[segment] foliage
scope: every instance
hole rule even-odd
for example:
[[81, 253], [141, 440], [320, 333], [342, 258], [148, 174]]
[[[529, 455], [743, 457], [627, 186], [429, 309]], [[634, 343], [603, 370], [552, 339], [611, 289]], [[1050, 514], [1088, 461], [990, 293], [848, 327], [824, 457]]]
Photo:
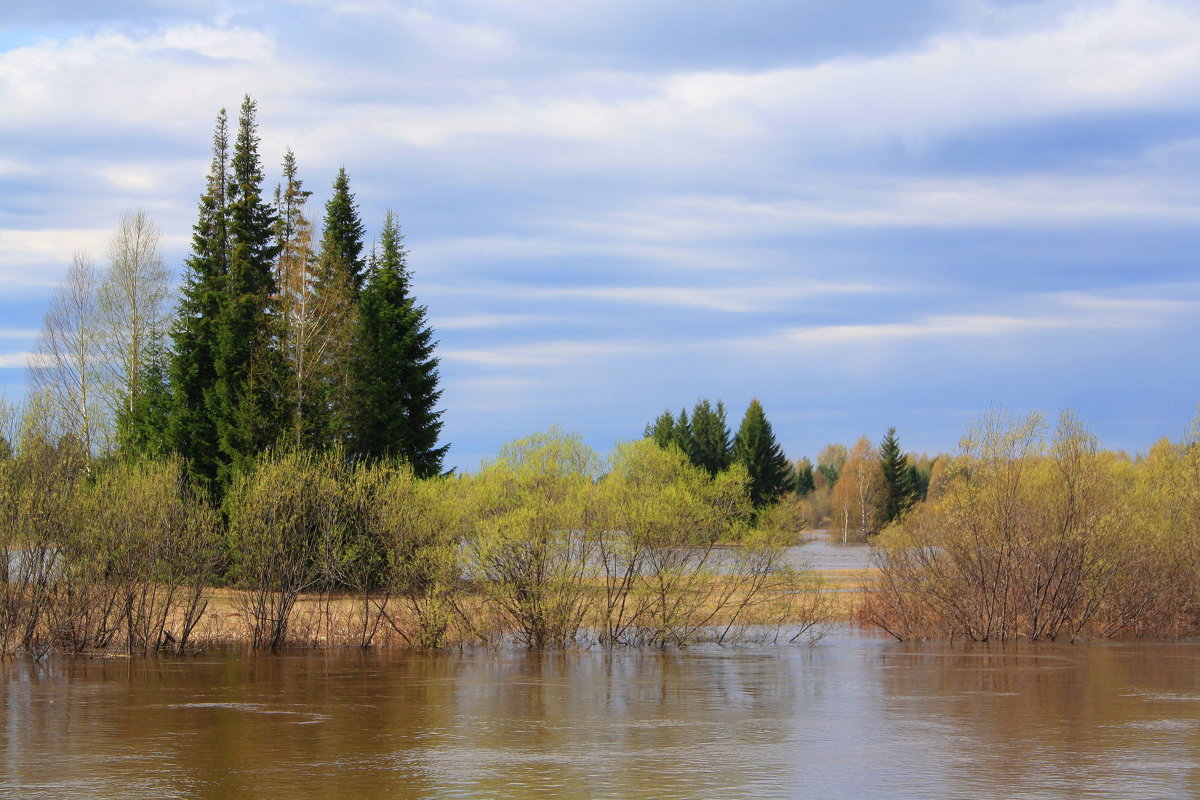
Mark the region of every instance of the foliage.
[[794, 469], [775, 439], [772, 428], [759, 401], [755, 399], [750, 403], [734, 441], [733, 458], [745, 468], [749, 481], [749, 492], [752, 503], [757, 507], [772, 503], [795, 485]]
[[901, 638], [951, 635], [979, 641], [1025, 638], [1033, 640], [1115, 635], [1118, 631], [1183, 633], [1197, 630], [1196, 576], [1197, 572], [1196, 496], [1200, 480], [1189, 453], [1160, 445], [1140, 467], [1100, 450], [1094, 438], [1070, 412], [1063, 414], [1052, 437], [1040, 416], [1014, 417], [993, 411], [970, 429], [938, 493], [880, 538], [881, 577], [866, 610], [867, 618]]
[[420, 478], [439, 474], [447, 446], [436, 446], [442, 423], [437, 403], [442, 393], [438, 387], [438, 360], [434, 355], [433, 331], [426, 321], [426, 309], [416, 304], [409, 291], [409, 275], [399, 227], [394, 215], [389, 211], [383, 230], [379, 260], [373, 266], [362, 292], [354, 328], [349, 367], [349, 387], [345, 398], [348, 406], [348, 449], [351, 459], [403, 458]]
[[879, 523], [880, 527], [885, 527], [900, 516], [913, 502], [917, 494], [907, 455], [901, 451], [894, 426], [887, 431], [879, 447], [880, 466], [885, 500]]
[[814, 479], [814, 468], [810, 458], [804, 457], [796, 463], [796, 477], [795, 490], [796, 494], [803, 496], [813, 492], [816, 487]]
[[726, 412], [723, 402], [719, 401], [714, 405], [706, 398], [701, 398], [694, 407], [690, 419], [685, 408], [676, 418], [667, 410], [644, 428], [644, 436], [651, 439], [661, 448], [678, 447], [697, 466], [707, 471], [709, 475], [715, 475], [729, 467], [733, 462], [733, 452], [730, 432], [726, 420]]
[[224, 278], [215, 330], [215, 353], [214, 414], [221, 456], [216, 473], [220, 484], [228, 486], [235, 474], [278, 440], [284, 421], [283, 387], [285, 380], [284, 363], [275, 343], [281, 332], [274, 266], [278, 248], [274, 239], [275, 213], [262, 197], [263, 174], [258, 149], [256, 104], [247, 96], [242, 105], [230, 168], [225, 215], [228, 221], [228, 268]]

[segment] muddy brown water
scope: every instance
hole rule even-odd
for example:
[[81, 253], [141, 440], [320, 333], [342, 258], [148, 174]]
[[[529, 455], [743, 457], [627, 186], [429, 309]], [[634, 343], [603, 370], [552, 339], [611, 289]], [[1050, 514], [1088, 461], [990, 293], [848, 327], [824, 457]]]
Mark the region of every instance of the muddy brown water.
[[393, 651], [314, 651], [261, 655], [225, 651], [189, 659], [8, 661], [0, 663], [3, 723], [0, 727], [0, 798], [745, 798], [1186, 798], [1200, 796], [1200, 643], [983, 646], [898, 644], [865, 632], [843, 628], [814, 646], [722, 650], [427, 654]]

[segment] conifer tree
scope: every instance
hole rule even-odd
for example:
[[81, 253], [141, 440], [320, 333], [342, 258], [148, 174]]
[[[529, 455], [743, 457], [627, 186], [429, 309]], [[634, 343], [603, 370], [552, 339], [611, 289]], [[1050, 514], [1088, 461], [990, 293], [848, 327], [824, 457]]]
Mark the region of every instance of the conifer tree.
[[234, 472], [277, 441], [283, 426], [283, 388], [286, 378], [281, 355], [274, 345], [280, 333], [274, 261], [278, 249], [274, 238], [275, 216], [270, 206], [262, 199], [262, 169], [258, 152], [259, 140], [255, 118], [256, 104], [247, 95], [242, 104], [228, 182], [226, 215], [228, 222], [229, 254], [219, 317], [216, 322], [215, 395], [216, 424], [222, 456], [217, 478], [227, 486]]
[[341, 167], [333, 184], [333, 193], [326, 205], [321, 243], [322, 281], [338, 281], [350, 286], [356, 294], [362, 287], [364, 279], [364, 266], [363, 257], [365, 229], [361, 221], [354, 195], [350, 192], [349, 181], [345, 168]]
[[129, 403], [118, 411], [116, 421], [118, 451], [132, 458], [146, 457], [155, 458], [167, 456], [175, 447], [170, 434], [170, 424], [174, 406], [169, 379], [170, 358], [160, 337], [154, 337], [146, 347], [145, 358], [137, 377], [137, 385]]
[[312, 193], [302, 187], [293, 151], [287, 149], [282, 164], [284, 183], [277, 187], [275, 195], [277, 260], [275, 278], [278, 286], [279, 308], [282, 325], [280, 348], [287, 367], [288, 423], [289, 439], [294, 446], [315, 449], [328, 445], [329, 405], [322, 379], [327, 360], [343, 324], [346, 308], [329, 297], [320, 295], [317, 290], [318, 261], [312, 250], [312, 226], [305, 214], [305, 205]]
[[795, 492], [799, 495], [803, 496], [808, 494], [815, 489], [814, 469], [812, 462], [807, 456], [796, 463], [796, 477]]
[[216, 369], [217, 349], [217, 321], [223, 305], [224, 286], [228, 270], [229, 239], [227, 209], [229, 161], [229, 142], [226, 111], [222, 108], [217, 117], [213, 139], [213, 155], [205, 193], [200, 199], [198, 220], [194, 227], [191, 253], [185, 263], [185, 277], [172, 334], [173, 349], [169, 372], [172, 396], [169, 435], [172, 447], [185, 460], [190, 477], [206, 489], [216, 489], [217, 475], [222, 458], [217, 427]]
[[321, 308], [325, 318], [321, 358], [315, 367], [314, 403], [325, 408], [324, 435], [327, 443], [344, 443], [348, 435], [349, 364], [354, 333], [356, 310], [366, 271], [363, 256], [365, 232], [345, 168], [341, 167], [333, 184], [333, 193], [326, 205], [318, 261], [312, 288], [314, 303]]
[[694, 451], [694, 442], [692, 432], [691, 422], [688, 416], [686, 409], [681, 409], [675, 423], [675, 433], [676, 441], [680, 448], [689, 459], [694, 461], [693, 457]]
[[880, 445], [880, 462], [886, 496], [881, 523], [882, 528], [898, 517], [912, 503], [914, 490], [907, 457], [901, 450], [896, 435], [895, 427], [890, 427]]
[[729, 467], [733, 458], [731, 436], [726, 421], [726, 412], [723, 403], [718, 401], [715, 408], [706, 397], [697, 402], [693, 410], [690, 427], [690, 437], [691, 441], [690, 454], [692, 462], [714, 476]]
[[733, 444], [734, 459], [746, 467], [750, 481], [749, 490], [752, 503], [757, 507], [771, 503], [794, 486], [795, 479], [792, 466], [775, 439], [772, 428], [758, 399], [753, 399], [747, 410]]
[[652, 422], [646, 425], [643, 434], [646, 438], [651, 438], [661, 449], [668, 449], [672, 446], [681, 446], [678, 440], [675, 417], [668, 408]]
[[438, 360], [434, 355], [433, 332], [425, 318], [426, 308], [417, 305], [410, 293], [409, 275], [399, 227], [392, 212], [388, 212], [380, 240], [380, 252], [368, 275], [360, 297], [351, 350], [348, 393], [348, 454], [355, 459], [404, 458], [419, 477], [438, 475], [447, 446], [436, 446], [441, 427], [441, 412], [435, 407], [442, 392], [438, 389]]

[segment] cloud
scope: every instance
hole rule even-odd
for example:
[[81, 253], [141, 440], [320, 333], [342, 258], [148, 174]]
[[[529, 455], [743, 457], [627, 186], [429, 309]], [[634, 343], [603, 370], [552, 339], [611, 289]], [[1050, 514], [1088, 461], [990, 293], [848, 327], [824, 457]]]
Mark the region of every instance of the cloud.
[[[588, 148], [568, 151], [578, 166], [610, 164], [615, 155], [624, 163], [680, 164], [722, 158], [742, 163], [767, 141], [818, 147], [813, 154], [900, 142], [918, 149], [937, 139], [979, 129], [1084, 114], [1191, 108], [1200, 96], [1200, 14], [1184, 4], [1140, 0], [1076, 6], [1045, 27], [990, 34], [967, 30], [931, 38], [913, 49], [870, 58], [829, 59], [813, 65], [742, 71], [676, 71], [660, 77], [618, 70], [574, 69], [539, 82], [501, 83], [481, 96], [462, 94], [453, 106], [391, 95], [386, 102], [351, 108], [345, 122], [391, 141], [425, 149], [456, 149], [472, 141], [513, 139], [573, 142]], [[554, 150], [542, 153], [545, 163], [562, 166]]]
[[574, 364], [634, 355], [643, 355], [661, 350], [661, 343], [630, 341], [562, 341], [533, 342], [502, 347], [469, 349], [465, 348], [446, 349], [441, 352], [441, 358], [446, 361], [489, 367], [523, 367]]
[[1200, 308], [1200, 301], [1166, 299], [1106, 297], [1080, 292], [1065, 292], [1012, 298], [1010, 305], [1036, 309], [1022, 314], [1018, 311], [965, 314], [925, 314], [906, 321], [787, 327], [778, 329], [767, 336], [730, 341], [728, 345], [759, 350], [778, 350], [798, 345], [825, 348], [863, 347], [870, 348], [911, 340], [936, 339], [946, 343], [981, 339], [996, 340], [1032, 334], [1049, 335], [1057, 333], [1169, 327], [1175, 317], [1195, 314]]
[[504, 327], [527, 325], [546, 321], [551, 318], [543, 316], [527, 314], [509, 314], [486, 313], [479, 314], [455, 316], [435, 317], [430, 321], [436, 330], [463, 330]]
[[0, 368], [25, 368], [36, 355], [30, 352], [14, 352], [12, 353], [0, 353]]

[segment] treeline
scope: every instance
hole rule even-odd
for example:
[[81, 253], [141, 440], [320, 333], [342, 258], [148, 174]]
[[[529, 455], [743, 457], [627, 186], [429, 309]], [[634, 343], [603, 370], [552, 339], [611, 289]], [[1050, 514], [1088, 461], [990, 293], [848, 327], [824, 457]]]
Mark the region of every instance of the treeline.
[[178, 298], [172, 298], [170, 277], [162, 262], [159, 230], [142, 211], [127, 215], [111, 241], [108, 270], [98, 271], [90, 257], [77, 255], [48, 312], [31, 366], [30, 397], [51, 441], [76, 441], [88, 465], [96, 458], [180, 458], [195, 489], [218, 501], [232, 485], [236, 475], [269, 449], [338, 450], [350, 461], [400, 458], [420, 476], [439, 474], [446, 447], [437, 443], [441, 427], [437, 359], [425, 309], [412, 296], [403, 240], [396, 217], [388, 211], [376, 246], [366, 253], [364, 228], [344, 167], [336, 176], [318, 236], [307, 210], [308, 197], [291, 150], [283, 155], [281, 181], [271, 198], [265, 194], [254, 101], [246, 97], [233, 133], [222, 109], [216, 121], [211, 165]]
[[808, 457], [792, 463], [784, 453], [758, 399], [751, 400], [736, 434], [731, 434], [723, 402], [701, 398], [689, 414], [685, 408], [676, 415], [667, 410], [645, 427], [643, 434], [661, 447], [678, 449], [696, 466], [715, 476], [736, 464], [748, 474], [750, 498], [756, 509], [784, 501], [802, 525], [811, 528], [831, 527], [846, 541], [852, 536], [861, 541], [879, 532], [915, 504], [925, 499], [939, 459], [903, 453], [894, 428], [889, 429], [877, 448], [864, 436], [849, 450], [841, 444], [828, 444], [819, 455], [816, 467]]
[[476, 474], [421, 478], [405, 462], [351, 461], [339, 449], [275, 451], [236, 471], [219, 514], [187, 476], [185, 464], [177, 458], [114, 461], [89, 472], [82, 448], [50, 443], [27, 418], [15, 450], [0, 457], [0, 652], [193, 651], [211, 643], [243, 642], [256, 647], [400, 644], [423, 648], [513, 642], [532, 647], [682, 645], [702, 639], [731, 642], [747, 636], [790, 639], [811, 632], [829, 616], [828, 596], [815, 591], [812, 578], [792, 566], [785, 549], [793, 534], [765, 512], [753, 527], [744, 471], [734, 468], [713, 478], [677, 452], [643, 441], [622, 445], [606, 463], [574, 437], [555, 430], [512, 443]]
[[1094, 436], [1070, 413], [1064, 413], [1052, 432], [1039, 414], [1020, 418], [993, 411], [969, 429], [956, 456], [941, 461], [925, 502], [913, 506], [875, 540], [880, 575], [863, 610], [863, 619], [901, 638], [960, 638], [973, 641], [1069, 639], [1118, 636], [1194, 636], [1200, 633], [1200, 447], [1195, 436], [1182, 444], [1161, 440], [1143, 457], [1102, 450]]

